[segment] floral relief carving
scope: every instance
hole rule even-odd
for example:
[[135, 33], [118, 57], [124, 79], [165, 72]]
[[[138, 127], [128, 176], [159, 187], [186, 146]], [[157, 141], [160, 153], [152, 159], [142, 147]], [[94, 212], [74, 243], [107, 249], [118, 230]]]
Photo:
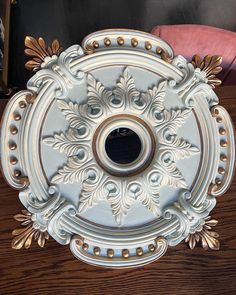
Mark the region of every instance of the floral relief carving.
[[198, 55], [194, 55], [192, 59], [192, 63], [195, 68], [199, 68], [201, 71], [205, 73], [205, 76], [207, 80], [207, 83], [213, 88], [214, 88], [222, 83], [220, 79], [216, 78], [216, 75], [222, 71], [222, 67], [220, 66], [222, 62], [222, 57], [218, 55], [214, 55], [214, 56], [209, 55], [205, 56], [202, 60]]
[[186, 237], [185, 242], [189, 245], [190, 249], [194, 249], [197, 244], [201, 242], [202, 247], [206, 250], [209, 248], [213, 250], [219, 250], [220, 246], [220, 243], [218, 239], [219, 235], [218, 233], [212, 230], [212, 227], [216, 226], [218, 222], [217, 220], [213, 219], [212, 220], [210, 215], [203, 220], [203, 224], [194, 232], [196, 233], [191, 233]]
[[12, 234], [14, 237], [12, 241], [12, 248], [15, 249], [20, 249], [24, 246], [27, 250], [31, 245], [33, 239], [37, 242], [40, 247], [44, 247], [46, 240], [50, 239], [49, 238], [49, 235], [46, 229], [46, 227], [43, 227], [37, 224], [35, 220], [35, 214], [33, 214], [26, 210], [22, 210], [20, 214], [15, 214], [14, 219], [20, 222], [22, 227], [21, 228], [17, 228], [13, 230]]
[[60, 45], [58, 40], [54, 40], [51, 45], [52, 46], [47, 46], [43, 38], [38, 38], [38, 40], [28, 35], [25, 39], [25, 44], [26, 48], [24, 52], [26, 52], [24, 53], [32, 58], [32, 59], [28, 61], [25, 65], [26, 69], [34, 71], [36, 71], [40, 69], [42, 64], [44, 63], [46, 58], [50, 58], [54, 56], [59, 56], [62, 50], [62, 48]]
[[[56, 173], [51, 179], [51, 183], [71, 183], [78, 182], [82, 184], [82, 190], [79, 199], [79, 212], [83, 212], [94, 206], [101, 200], [107, 200], [110, 204], [113, 215], [118, 225], [122, 225], [125, 216], [134, 202], [138, 201], [157, 217], [160, 217], [160, 200], [159, 191], [162, 186], [168, 186], [176, 188], [188, 188], [185, 180], [177, 166], [177, 161], [193, 156], [199, 152], [199, 148], [182, 138], [178, 137], [177, 132], [191, 114], [191, 109], [181, 109], [169, 110], [165, 108], [165, 100], [167, 81], [162, 81], [145, 92], [140, 92], [135, 86], [134, 79], [126, 67], [113, 90], [107, 88], [90, 74], [87, 75], [87, 104], [78, 104], [68, 100], [57, 100], [57, 104], [69, 125], [68, 130], [43, 139], [44, 143], [56, 150], [67, 155], [68, 160]], [[153, 163], [142, 173], [131, 177], [121, 178], [112, 175], [100, 168], [93, 156], [92, 143], [94, 131], [106, 118], [120, 113], [126, 113], [141, 117], [150, 125], [156, 138], [157, 144]]]

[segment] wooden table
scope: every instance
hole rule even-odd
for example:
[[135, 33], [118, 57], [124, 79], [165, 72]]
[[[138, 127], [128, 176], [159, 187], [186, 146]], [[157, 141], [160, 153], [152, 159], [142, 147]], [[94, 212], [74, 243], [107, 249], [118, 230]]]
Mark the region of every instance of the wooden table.
[[[1, 176], [0, 183], [0, 294], [78, 294], [82, 295], [131, 294], [164, 294], [173, 295], [178, 294], [215, 295], [236, 294], [236, 177], [227, 193], [218, 199], [217, 207], [212, 211], [212, 216], [220, 221], [215, 230], [220, 234], [221, 247], [220, 251], [205, 251], [199, 247], [193, 250], [188, 249], [184, 242], [173, 248], [169, 248], [165, 256], [158, 261], [146, 266], [138, 268], [121, 270], [104, 269], [88, 265], [73, 258], [68, 246], [61, 246], [52, 239], [49, 240], [45, 248], [41, 249], [34, 243], [29, 250], [11, 250], [11, 231], [19, 225], [13, 218], [23, 207], [18, 199], [17, 192], [9, 187]], [[224, 86], [217, 90], [221, 103], [229, 112], [236, 127], [236, 86]], [[2, 100], [0, 104], [0, 113], [3, 111], [6, 101]]]

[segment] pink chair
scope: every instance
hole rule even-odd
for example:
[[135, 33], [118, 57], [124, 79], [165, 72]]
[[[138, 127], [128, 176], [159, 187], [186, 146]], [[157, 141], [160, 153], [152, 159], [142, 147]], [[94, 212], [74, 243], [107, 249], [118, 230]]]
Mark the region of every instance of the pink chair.
[[163, 39], [169, 43], [172, 47], [174, 49], [175, 55], [182, 54], [189, 62], [194, 54], [198, 54], [202, 58], [206, 55], [221, 55], [223, 58], [222, 66], [223, 68], [222, 72], [218, 76], [224, 85], [236, 85], [236, 33], [229, 31], [217, 28], [207, 26], [199, 25], [165, 25], [161, 26], [157, 26], [152, 29], [151, 33]]

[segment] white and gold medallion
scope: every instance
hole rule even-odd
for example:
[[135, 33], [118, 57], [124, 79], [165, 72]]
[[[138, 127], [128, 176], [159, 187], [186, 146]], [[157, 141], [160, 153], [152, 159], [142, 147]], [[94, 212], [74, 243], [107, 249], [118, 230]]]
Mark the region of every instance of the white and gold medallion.
[[193, 249], [199, 241], [204, 248], [219, 249], [218, 234], [210, 229], [218, 222], [210, 219], [209, 214], [216, 204], [216, 197], [223, 194], [228, 187], [232, 178], [235, 158], [234, 135], [230, 117], [224, 108], [218, 105], [218, 99], [212, 88], [220, 82], [215, 76], [220, 70], [221, 57], [208, 55], [202, 62], [196, 55], [190, 64], [181, 56], [175, 56], [170, 46], [161, 39], [143, 32], [128, 30], [106, 30], [91, 34], [84, 39], [82, 46], [75, 45], [63, 51], [56, 40], [48, 48], [42, 39], [26, 38], [26, 53], [32, 57], [25, 65], [37, 73], [28, 81], [27, 89], [14, 95], [8, 104], [3, 117], [1, 135], [1, 157], [3, 172], [9, 184], [20, 191], [20, 200], [27, 210], [15, 217], [22, 222], [22, 228], [14, 231], [13, 248], [29, 247], [34, 238], [42, 248], [50, 236], [63, 245], [69, 244], [73, 255], [89, 264], [117, 268], [139, 266], [153, 261], [161, 257], [169, 246], [174, 246], [185, 240]]

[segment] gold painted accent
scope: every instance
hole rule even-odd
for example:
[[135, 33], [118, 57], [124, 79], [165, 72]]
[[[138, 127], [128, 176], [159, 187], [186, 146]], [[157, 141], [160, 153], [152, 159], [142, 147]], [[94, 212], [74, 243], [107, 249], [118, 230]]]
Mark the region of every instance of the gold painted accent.
[[215, 181], [215, 182], [218, 186], [222, 184], [222, 182], [218, 177]]
[[123, 38], [122, 37], [118, 37], [117, 40], [118, 45], [122, 46], [122, 44], [123, 46], [125, 42]]
[[37, 96], [37, 93], [32, 91], [31, 94], [27, 94], [25, 100], [26, 98], [26, 102], [29, 104], [33, 104]]
[[87, 55], [93, 54], [94, 52], [94, 47], [91, 45], [87, 45], [84, 50], [84, 53]]
[[197, 55], [194, 55], [192, 59], [192, 63], [195, 68], [200, 68], [200, 70], [205, 72], [206, 73], [206, 77], [208, 81], [207, 83], [213, 88], [221, 84], [221, 79], [220, 81], [217, 77], [216, 79], [216, 74], [220, 73], [222, 71], [222, 67], [220, 67], [220, 66], [222, 62], [222, 57], [218, 55], [211, 56], [209, 55], [205, 56], [203, 60]]
[[15, 142], [11, 142], [9, 145], [9, 149], [11, 150], [15, 150], [17, 148], [17, 144]]
[[148, 247], [148, 248], [150, 252], [154, 252], [156, 248], [155, 247], [153, 244], [150, 244]]
[[220, 143], [221, 147], [226, 147], [227, 145], [227, 141], [223, 140], [221, 140]]
[[14, 116], [14, 120], [17, 121], [21, 120], [21, 115], [19, 113], [15, 113]]
[[156, 53], [159, 54], [161, 54], [163, 52], [162, 48], [158, 47], [156, 49]]
[[98, 49], [99, 47], [99, 43], [96, 41], [95, 40], [92, 44], [95, 49]]
[[225, 173], [225, 169], [221, 167], [220, 166], [218, 170], [219, 174], [224, 175]]
[[221, 155], [220, 156], [220, 160], [224, 162], [226, 162], [228, 158], [227, 157], [227, 156], [223, 154]]
[[82, 249], [86, 251], [87, 249], [88, 251], [89, 245], [87, 243], [83, 243], [82, 248]]
[[172, 62], [172, 59], [166, 51], [164, 51], [161, 53], [161, 57], [165, 62], [170, 63]]
[[12, 248], [15, 249], [20, 249], [24, 246], [27, 250], [30, 247], [33, 239], [37, 241], [37, 242], [40, 247], [44, 247], [45, 243], [49, 238], [47, 231], [41, 231], [38, 229], [34, 228], [34, 223], [32, 219], [32, 214], [26, 210], [22, 210], [21, 213], [14, 216], [14, 219], [21, 222], [21, 228], [16, 228], [18, 229], [13, 230], [12, 235], [15, 236], [12, 241]]
[[221, 135], [225, 135], [226, 134], [226, 130], [224, 128], [220, 128], [219, 131], [219, 132]]
[[112, 249], [108, 249], [107, 251], [107, 255], [110, 259], [111, 258], [114, 256], [114, 250]]
[[131, 44], [133, 47], [137, 47], [138, 45], [138, 40], [136, 38], [132, 38], [131, 40]]
[[119, 115], [114, 115], [109, 117], [102, 122], [98, 127], [95, 132], [93, 136], [92, 147], [94, 155], [95, 158], [98, 164], [105, 170], [111, 174], [117, 176], [127, 176], [127, 173], [126, 175], [124, 170], [124, 172], [120, 172], [110, 171], [108, 167], [103, 164], [98, 155], [97, 149], [97, 145], [96, 143], [100, 130], [109, 124], [114, 120], [118, 120], [121, 118], [128, 118], [138, 122], [139, 124], [144, 126], [150, 135], [152, 148], [152, 152], [149, 157], [143, 165], [143, 166], [129, 174], [129, 176], [131, 176], [141, 172], [142, 171], [149, 165], [153, 158], [156, 145], [154, 134], [148, 124], [139, 117], [129, 114], [117, 114]]
[[10, 129], [11, 134], [16, 135], [18, 132], [18, 130], [16, 126], [12, 126]]
[[124, 258], [128, 258], [129, 256], [129, 250], [128, 249], [124, 249], [123, 251], [122, 249], [122, 255]]
[[19, 107], [23, 109], [24, 108], [26, 107], [26, 103], [24, 101], [20, 101], [19, 103]]
[[20, 182], [24, 187], [24, 188], [29, 186], [30, 183], [28, 177], [26, 176], [24, 176], [20, 178]]
[[209, 216], [205, 218], [204, 224], [200, 230], [192, 234], [190, 234], [186, 237], [185, 242], [189, 244], [190, 249], [191, 249], [195, 248], [196, 244], [200, 242], [201, 242], [202, 247], [206, 250], [209, 248], [213, 250], [219, 250], [220, 246], [220, 242], [216, 238], [220, 237], [219, 236], [215, 231], [212, 231], [212, 227], [216, 226], [218, 222], [218, 221], [213, 219]]
[[137, 257], [138, 256], [142, 256], [143, 254], [143, 249], [140, 247], [139, 246], [136, 250]]
[[35, 71], [39, 70], [41, 67], [41, 65], [46, 57], [51, 57], [56, 54], [58, 57], [62, 50], [62, 48], [59, 43], [58, 40], [54, 40], [51, 45], [52, 46], [47, 46], [43, 38], [38, 38], [38, 40], [30, 36], [26, 36], [25, 40], [25, 44], [26, 48], [24, 52], [25, 52], [25, 54], [33, 58], [25, 64], [26, 69], [30, 70]]
[[76, 239], [76, 245], [80, 246], [81, 248], [83, 245], [83, 238], [79, 237], [80, 238]]
[[17, 170], [15, 170], [14, 173], [14, 177], [18, 178], [19, 177], [21, 176], [21, 171]]
[[93, 250], [93, 253], [98, 256], [99, 254], [100, 256], [101, 249], [99, 247], [95, 247]]
[[150, 50], [152, 48], [152, 44], [148, 41], [147, 42], [146, 40], [145, 45], [146, 50]]
[[108, 38], [105, 38], [104, 40], [104, 44], [106, 47], [110, 46], [111, 42], [112, 41]]
[[217, 117], [216, 120], [218, 123], [222, 123], [223, 121], [224, 120], [220, 117]]
[[18, 163], [18, 159], [16, 157], [12, 157], [10, 158], [10, 162], [12, 165], [16, 165]]
[[220, 113], [218, 108], [217, 107], [213, 107], [212, 110], [211, 110], [214, 115], [214, 116], [218, 116], [219, 114]]

